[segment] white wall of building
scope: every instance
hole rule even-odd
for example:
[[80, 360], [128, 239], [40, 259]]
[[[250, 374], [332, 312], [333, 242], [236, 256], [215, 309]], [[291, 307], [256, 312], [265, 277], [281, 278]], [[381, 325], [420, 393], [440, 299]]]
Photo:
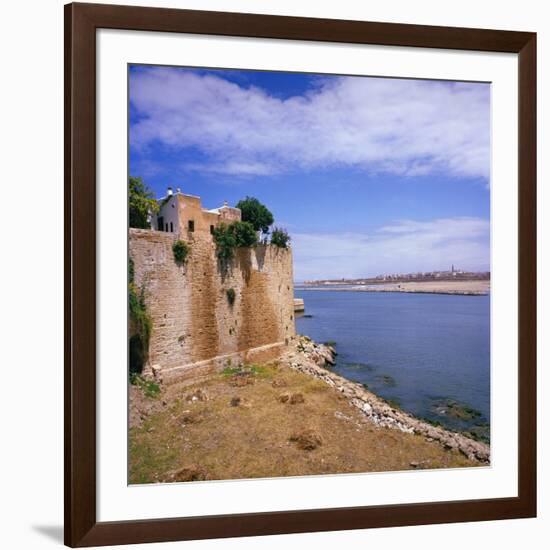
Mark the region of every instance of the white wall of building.
[[[161, 231], [167, 231], [177, 233], [179, 226], [179, 218], [178, 199], [176, 194], [173, 194], [164, 205], [162, 205], [158, 213], [154, 218], [152, 228]], [[161, 220], [165, 227], [159, 227], [160, 218], [164, 218]]]

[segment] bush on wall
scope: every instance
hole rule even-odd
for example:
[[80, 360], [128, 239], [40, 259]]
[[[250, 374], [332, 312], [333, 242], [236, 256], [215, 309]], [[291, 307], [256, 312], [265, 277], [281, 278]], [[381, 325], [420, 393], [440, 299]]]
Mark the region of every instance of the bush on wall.
[[223, 261], [228, 261], [233, 257], [235, 249], [239, 247], [251, 247], [257, 244], [258, 235], [250, 222], [236, 221], [230, 224], [226, 224], [222, 223], [213, 230], [213, 234], [216, 245], [217, 253], [218, 258]]
[[272, 244], [280, 248], [288, 248], [289, 243], [291, 239], [287, 231], [281, 228], [274, 228], [271, 235], [271, 244]]
[[228, 302], [231, 306], [234, 304], [236, 297], [236, 293], [234, 289], [233, 288], [229, 288], [228, 290], [227, 288], [226, 294]]
[[189, 253], [189, 245], [185, 242], [181, 240], [176, 240], [172, 247], [174, 258], [177, 263], [183, 264], [185, 261]]
[[130, 338], [130, 373], [140, 373], [148, 357], [149, 343], [152, 330], [152, 320], [146, 308], [145, 301], [145, 290], [143, 286], [139, 290], [134, 281], [134, 263], [132, 259], [129, 259], [128, 268], [128, 301], [130, 321], [136, 333]]
[[235, 235], [236, 245], [238, 247], [251, 247], [256, 245], [258, 240], [257, 234], [253, 226], [250, 222], [236, 221], [231, 224], [231, 228]]
[[236, 238], [234, 232], [231, 230], [229, 225], [223, 223], [214, 228], [213, 235], [216, 246], [216, 251], [218, 259], [222, 261], [229, 261], [233, 256], [233, 252], [236, 247]]

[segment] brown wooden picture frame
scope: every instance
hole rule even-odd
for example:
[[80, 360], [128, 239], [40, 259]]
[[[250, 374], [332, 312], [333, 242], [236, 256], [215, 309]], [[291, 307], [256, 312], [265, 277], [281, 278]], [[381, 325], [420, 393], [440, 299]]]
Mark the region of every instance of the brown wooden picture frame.
[[[65, 354], [65, 543], [72, 547], [292, 533], [532, 517], [536, 515], [536, 33], [276, 16], [77, 3], [65, 6]], [[96, 515], [96, 32], [99, 28], [264, 38], [517, 53], [519, 65], [519, 351], [519, 448], [518, 497], [508, 498], [373, 506], [109, 522], [97, 522]]]

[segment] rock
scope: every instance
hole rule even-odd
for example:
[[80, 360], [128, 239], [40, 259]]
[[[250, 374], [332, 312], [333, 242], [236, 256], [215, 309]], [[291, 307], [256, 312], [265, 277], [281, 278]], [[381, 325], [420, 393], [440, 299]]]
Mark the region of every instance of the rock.
[[410, 462], [410, 466], [413, 468], [418, 469], [424, 469], [428, 467], [430, 463], [430, 460], [425, 460], [421, 461], [416, 461]]
[[334, 414], [335, 417], [342, 420], [349, 421], [353, 420], [352, 417], [346, 415], [340, 411], [335, 411]]
[[323, 350], [320, 353], [325, 362], [331, 366], [333, 366], [335, 362], [334, 359], [334, 351], [330, 348], [325, 346]]
[[303, 430], [305, 431], [294, 433], [289, 439], [290, 441], [297, 444], [298, 448], [302, 450], [310, 451], [314, 450], [319, 447], [322, 443], [322, 439], [317, 433], [312, 430]]
[[288, 394], [282, 394], [280, 395], [279, 395], [278, 399], [281, 403], [285, 403], [289, 401], [290, 397], [290, 395]]
[[208, 400], [208, 397], [206, 393], [201, 389], [197, 389], [193, 393], [186, 396], [186, 401], [192, 402], [196, 402], [199, 401], [203, 402]]
[[156, 364], [151, 366], [151, 370], [153, 377], [155, 381], [161, 383], [162, 381], [162, 369], [160, 365]]
[[368, 403], [365, 402], [361, 407], [361, 410], [365, 413], [370, 415], [372, 412], [372, 406]]
[[229, 380], [229, 384], [234, 387], [243, 387], [249, 385], [255, 384], [255, 380], [253, 376], [243, 375], [233, 375]]
[[184, 411], [180, 419], [181, 422], [184, 426], [188, 424], [195, 424], [200, 423], [203, 419], [201, 414], [196, 412], [188, 411]]
[[184, 467], [180, 469], [167, 473], [164, 477], [163, 482], [179, 482], [202, 481], [209, 479], [207, 473], [201, 466], [192, 466]]
[[444, 441], [444, 448], [448, 450], [458, 449], [458, 445], [456, 441], [452, 440], [446, 440], [448, 441]]
[[303, 394], [299, 393], [298, 393], [290, 395], [290, 401], [289, 399], [290, 404], [297, 404], [304, 403], [305, 400], [304, 399]]

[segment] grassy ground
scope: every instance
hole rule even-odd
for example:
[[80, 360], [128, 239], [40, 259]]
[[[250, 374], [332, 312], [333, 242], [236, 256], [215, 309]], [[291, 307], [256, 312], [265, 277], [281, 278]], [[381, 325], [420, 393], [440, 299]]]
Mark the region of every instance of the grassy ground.
[[424, 437], [375, 426], [335, 390], [322, 382], [284, 366], [258, 366], [243, 372], [238, 369], [228, 369], [204, 383], [182, 389], [170, 388], [158, 396], [145, 396], [139, 387], [134, 388], [133, 395], [144, 401], [151, 401], [150, 411], [140, 424], [130, 429], [130, 483], [147, 483], [163, 481], [180, 481], [293, 476], [320, 474], [405, 470], [415, 468], [447, 468], [479, 465], [455, 451], [446, 450], [436, 442], [427, 441]]

